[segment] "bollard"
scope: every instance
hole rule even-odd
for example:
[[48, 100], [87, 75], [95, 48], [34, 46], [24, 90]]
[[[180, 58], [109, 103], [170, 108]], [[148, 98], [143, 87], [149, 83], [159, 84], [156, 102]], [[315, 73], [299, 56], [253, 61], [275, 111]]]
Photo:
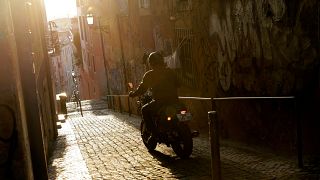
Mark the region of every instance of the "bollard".
[[80, 111], [82, 118], [83, 116], [83, 112], [81, 102], [80, 98], [79, 100], [78, 98]]
[[296, 114], [295, 113], [296, 123], [296, 142], [298, 165], [299, 168], [303, 168], [304, 167], [303, 162], [303, 153], [302, 132], [302, 126], [300, 114], [300, 111], [298, 110], [297, 101], [295, 101], [294, 104], [294, 110]]
[[218, 121], [216, 111], [210, 111], [208, 112], [209, 128], [209, 132], [211, 155], [211, 174], [212, 180], [221, 180], [221, 172], [220, 153], [219, 135], [218, 128]]
[[61, 108], [60, 105], [61, 107], [60, 99], [59, 95], [61, 94], [56, 94], [56, 113], [59, 114], [61, 113]]
[[61, 110], [60, 108], [62, 114], [67, 114], [67, 110], [66, 103], [67, 97], [65, 93], [61, 93], [59, 96], [60, 100], [60, 106]]

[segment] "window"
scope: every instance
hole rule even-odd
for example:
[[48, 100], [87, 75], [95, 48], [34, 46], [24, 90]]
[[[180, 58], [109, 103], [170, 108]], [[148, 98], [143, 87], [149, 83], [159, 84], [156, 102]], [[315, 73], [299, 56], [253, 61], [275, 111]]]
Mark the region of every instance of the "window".
[[80, 32], [81, 30], [80, 36], [83, 41], [84, 39], [83, 25], [82, 16], [80, 16], [78, 17], [80, 24]]
[[196, 85], [196, 71], [195, 64], [193, 61], [193, 56], [192, 52], [193, 44], [192, 34], [192, 30], [187, 28], [186, 29], [180, 28], [179, 29], [175, 29], [176, 39], [176, 43], [178, 47], [179, 45], [179, 57], [181, 65], [181, 69], [178, 71], [178, 75], [180, 79], [180, 80], [183, 84], [191, 87], [195, 87]]
[[96, 72], [95, 61], [94, 55], [92, 56], [92, 60], [93, 68], [94, 72]]
[[141, 8], [150, 8], [150, 0], [139, 0], [140, 9]]
[[188, 11], [192, 10], [192, 1], [190, 0], [177, 0], [177, 4], [176, 5], [177, 11]]
[[85, 16], [81, 16], [83, 27], [83, 32], [82, 30], [83, 34], [84, 40], [87, 41], [87, 21]]
[[87, 0], [80, 0], [80, 5], [83, 6], [87, 6], [89, 3], [89, 1]]
[[90, 86], [89, 82], [87, 82], [88, 94], [89, 98], [91, 98], [90, 91]]
[[88, 64], [89, 67], [91, 67], [90, 58], [88, 51], [87, 53], [86, 60]]

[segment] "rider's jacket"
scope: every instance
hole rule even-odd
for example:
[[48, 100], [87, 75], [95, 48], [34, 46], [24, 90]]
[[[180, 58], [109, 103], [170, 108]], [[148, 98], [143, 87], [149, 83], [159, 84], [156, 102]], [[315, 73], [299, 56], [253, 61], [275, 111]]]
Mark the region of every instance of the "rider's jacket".
[[174, 102], [178, 101], [178, 96], [177, 89], [179, 85], [176, 74], [173, 70], [165, 67], [149, 71], [144, 74], [142, 81], [135, 92], [134, 91], [133, 96], [138, 96], [144, 94], [149, 88], [155, 101], [166, 103]]

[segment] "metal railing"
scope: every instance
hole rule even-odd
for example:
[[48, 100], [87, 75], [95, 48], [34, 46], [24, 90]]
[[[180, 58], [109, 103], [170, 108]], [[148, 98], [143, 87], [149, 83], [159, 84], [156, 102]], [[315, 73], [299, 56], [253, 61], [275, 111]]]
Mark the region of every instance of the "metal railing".
[[[221, 164], [220, 159], [219, 126], [218, 127], [219, 121], [217, 115], [216, 107], [215, 103], [218, 101], [253, 100], [268, 100], [266, 99], [273, 100], [293, 100], [294, 106], [295, 117], [296, 123], [296, 142], [298, 167], [301, 168], [303, 167], [303, 156], [302, 149], [303, 151], [302, 142], [302, 132], [301, 121], [297, 107], [296, 98], [293, 96], [285, 96], [281, 97], [221, 97], [217, 98], [207, 97], [179, 97], [179, 99], [191, 100], [210, 101], [211, 103], [211, 111], [208, 111], [209, 136], [210, 140], [211, 160], [212, 179], [216, 179], [221, 180]], [[122, 113], [121, 97], [128, 97], [128, 103], [129, 115], [131, 115], [130, 100], [129, 95], [107, 95], [108, 98], [111, 97], [113, 102], [112, 106], [114, 105], [114, 97], [118, 97], [119, 105], [119, 109]], [[111, 108], [115, 110], [115, 106]], [[107, 100], [110, 101], [110, 99]]]
[[290, 100], [294, 100], [294, 111], [292, 111], [296, 113], [296, 142], [298, 167], [301, 168], [303, 167], [302, 140], [302, 130], [300, 117], [297, 110], [296, 98], [293, 96], [284, 96], [282, 97], [225, 97], [217, 98], [195, 97], [179, 97], [180, 99], [201, 100], [211, 101], [211, 111], [208, 112], [209, 136], [210, 140], [211, 162], [211, 168], [212, 176], [211, 174], [212, 179], [221, 180], [221, 165], [220, 158], [219, 125], [219, 120], [218, 120], [215, 102], [218, 101], [242, 100], [262, 100], [269, 99], [273, 100], [277, 99]]

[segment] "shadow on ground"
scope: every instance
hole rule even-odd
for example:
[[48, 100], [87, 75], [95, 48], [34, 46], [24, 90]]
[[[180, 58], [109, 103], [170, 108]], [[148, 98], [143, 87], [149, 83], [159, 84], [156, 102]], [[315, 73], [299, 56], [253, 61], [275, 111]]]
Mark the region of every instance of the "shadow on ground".
[[66, 135], [59, 135], [53, 145], [53, 149], [54, 149], [51, 155], [49, 162], [48, 170], [49, 178], [50, 180], [54, 180], [57, 179], [58, 173], [57, 168], [58, 170], [57, 166], [58, 160], [64, 157], [67, 145], [67, 142]]
[[181, 179], [185, 178], [189, 179], [193, 176], [197, 177], [204, 177], [200, 179], [211, 179], [210, 166], [210, 159], [208, 159], [201, 157], [197, 157], [193, 156], [189, 158], [185, 159], [182, 159], [176, 156], [172, 156], [164, 153], [161, 151], [156, 150], [149, 153], [160, 162], [163, 167], [167, 167], [171, 170], [172, 174], [175, 174], [177, 178]]

